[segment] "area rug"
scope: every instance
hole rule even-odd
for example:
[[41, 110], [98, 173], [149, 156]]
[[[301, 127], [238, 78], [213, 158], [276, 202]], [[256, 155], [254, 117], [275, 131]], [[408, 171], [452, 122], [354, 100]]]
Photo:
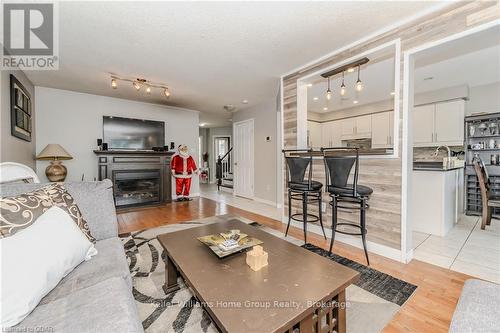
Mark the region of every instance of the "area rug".
[[132, 233], [121, 238], [125, 249], [133, 281], [133, 293], [142, 323], [146, 332], [183, 332], [187, 333], [196, 332], [217, 332], [216, 328], [188, 288], [184, 286], [177, 292], [165, 294], [162, 288], [165, 279], [163, 262], [164, 254], [161, 246], [156, 239], [157, 235], [173, 232], [202, 225], [220, 222], [235, 218], [288, 241], [360, 272], [360, 280], [346, 289], [347, 306], [347, 333], [373, 333], [380, 332], [414, 291], [416, 286], [335, 254], [329, 255], [327, 251], [310, 244], [303, 245], [302, 241], [289, 236], [285, 238], [281, 232], [261, 225], [245, 218], [228, 214], [150, 229]]

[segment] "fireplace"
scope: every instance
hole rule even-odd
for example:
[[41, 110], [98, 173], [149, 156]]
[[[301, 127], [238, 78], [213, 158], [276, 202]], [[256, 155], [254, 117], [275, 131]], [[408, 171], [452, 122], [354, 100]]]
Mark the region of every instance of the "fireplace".
[[127, 170], [125, 171], [115, 171], [114, 177], [115, 199], [115, 203], [117, 207], [148, 204], [160, 203], [160, 170]]
[[109, 179], [113, 182], [113, 187], [115, 200], [115, 204], [118, 209], [138, 206], [155, 205], [171, 202], [171, 185], [170, 162], [173, 152], [133, 151], [94, 151], [98, 158], [98, 180]]

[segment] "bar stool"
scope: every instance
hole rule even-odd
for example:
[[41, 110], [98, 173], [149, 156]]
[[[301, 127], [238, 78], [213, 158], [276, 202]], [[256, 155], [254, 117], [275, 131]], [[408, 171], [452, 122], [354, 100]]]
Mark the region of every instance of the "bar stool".
[[[359, 160], [359, 153], [357, 148], [322, 148], [324, 160], [326, 177], [327, 189], [332, 200], [329, 204], [332, 208], [332, 235], [330, 244], [329, 253], [331, 254], [336, 232], [357, 236], [361, 235], [365, 254], [369, 266], [369, 259], [366, 244], [366, 211], [369, 207], [367, 202], [374, 189], [370, 187], [358, 184]], [[339, 223], [337, 220], [337, 212], [338, 208], [349, 210], [360, 210], [360, 224], [348, 223]], [[343, 224], [360, 229], [360, 233], [350, 232], [336, 229]], [[354, 170], [353, 174], [352, 183], [348, 183], [350, 174]]]
[[[322, 219], [322, 190], [323, 184], [317, 181], [312, 180], [312, 149], [296, 149], [294, 150], [283, 150], [287, 168], [286, 176], [286, 180], [288, 192], [288, 222], [285, 234], [287, 236], [290, 225], [292, 219], [296, 221], [303, 222], [304, 238], [304, 242], [307, 243], [307, 224], [313, 222], [319, 221], [323, 232], [324, 238], [327, 239], [324, 229]], [[302, 213], [297, 213], [292, 215], [292, 200], [298, 200], [302, 201]], [[319, 213], [318, 216], [307, 212], [308, 204], [318, 202]], [[304, 153], [309, 156], [304, 157], [299, 155]], [[305, 180], [305, 174], [308, 169], [308, 175]]]

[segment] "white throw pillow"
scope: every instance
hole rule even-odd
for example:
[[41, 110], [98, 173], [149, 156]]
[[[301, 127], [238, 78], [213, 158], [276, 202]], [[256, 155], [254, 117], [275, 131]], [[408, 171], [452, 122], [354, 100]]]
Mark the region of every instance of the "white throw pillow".
[[19, 323], [35, 308], [42, 298], [52, 290], [60, 281], [78, 265], [85, 260], [89, 260], [97, 251], [68, 214], [59, 207], [54, 206], [39, 217], [34, 224], [9, 237], [0, 239], [0, 266], [2, 270], [0, 284], [1, 288], [0, 303], [0, 327], [10, 327]]

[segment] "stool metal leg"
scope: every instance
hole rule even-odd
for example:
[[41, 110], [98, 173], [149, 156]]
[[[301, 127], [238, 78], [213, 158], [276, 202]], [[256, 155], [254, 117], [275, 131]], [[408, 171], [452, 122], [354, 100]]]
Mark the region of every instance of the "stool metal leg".
[[303, 195], [302, 199], [303, 203], [303, 220], [304, 238], [304, 242], [306, 245], [307, 241], [307, 202], [308, 198], [307, 197], [307, 193], [304, 192]]
[[320, 191], [318, 200], [319, 216], [319, 220], [322, 230], [325, 240], [327, 239], [323, 224], [322, 219], [322, 195]]
[[291, 193], [292, 192], [288, 191], [288, 222], [285, 234], [285, 238], [286, 237], [290, 226], [291, 220], [291, 214], [292, 210], [291, 201], [292, 203], [291, 197]]
[[366, 209], [366, 202], [364, 198], [361, 202], [360, 216], [361, 228], [361, 233], [364, 250], [368, 266], [370, 265], [369, 260], [366, 243]]
[[337, 198], [334, 196], [332, 196], [332, 233], [329, 251], [329, 254], [331, 254], [335, 238], [335, 234], [337, 225]]

